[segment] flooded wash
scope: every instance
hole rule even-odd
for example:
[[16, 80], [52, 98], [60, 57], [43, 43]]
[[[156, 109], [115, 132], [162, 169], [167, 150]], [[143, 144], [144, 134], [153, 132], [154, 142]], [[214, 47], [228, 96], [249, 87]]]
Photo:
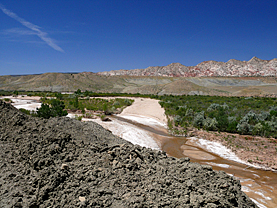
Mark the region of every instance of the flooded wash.
[[[157, 143], [161, 150], [165, 151], [168, 155], [178, 158], [187, 157], [191, 158], [191, 162], [196, 162], [204, 165], [208, 165], [212, 166], [214, 170], [220, 171], [224, 171], [240, 180], [242, 186], [242, 190], [260, 207], [275, 208], [277, 207], [277, 173], [256, 168], [243, 163], [236, 155], [229, 150], [219, 144], [208, 141], [206, 144], [202, 143], [196, 138], [177, 137], [169, 135], [163, 125], [156, 125], [152, 123], [147, 124], [145, 121], [141, 124], [140, 119], [133, 118], [126, 118], [117, 116], [112, 118], [114, 123], [121, 123], [121, 125], [132, 126], [144, 131], [148, 135], [147, 138], [151, 138]], [[136, 138], [136, 143], [140, 142]], [[154, 145], [155, 149], [158, 145]], [[109, 126], [113, 125], [111, 122]], [[128, 132], [131, 136], [132, 133]], [[132, 142], [131, 139], [128, 140]], [[214, 152], [219, 154], [212, 153]]]

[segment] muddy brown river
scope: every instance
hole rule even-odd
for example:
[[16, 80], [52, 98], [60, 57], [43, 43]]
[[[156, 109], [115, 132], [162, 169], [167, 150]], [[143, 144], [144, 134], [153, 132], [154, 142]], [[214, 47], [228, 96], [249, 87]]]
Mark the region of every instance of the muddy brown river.
[[170, 156], [177, 157], [175, 158], [189, 157], [191, 160], [191, 162], [196, 162], [204, 165], [208, 165], [212, 166], [214, 170], [220, 171], [224, 171], [240, 180], [242, 186], [242, 190], [260, 207], [277, 208], [277, 173], [266, 171], [252, 167], [249, 167], [248, 165], [225, 159], [200, 147], [196, 144], [190, 138], [182, 137], [178, 137], [172, 136], [168, 134], [166, 129], [161, 127], [158, 128], [141, 124], [124, 118], [118, 117], [113, 117], [113, 119], [117, 119], [126, 123], [131, 124], [148, 132], [152, 135], [156, 142], [160, 144], [162, 150], [166, 152]]

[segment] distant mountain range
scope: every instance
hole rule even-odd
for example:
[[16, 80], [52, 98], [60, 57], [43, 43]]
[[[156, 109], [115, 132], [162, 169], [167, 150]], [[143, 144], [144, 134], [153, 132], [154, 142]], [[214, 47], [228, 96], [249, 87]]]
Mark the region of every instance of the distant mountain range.
[[76, 73], [47, 73], [35, 75], [13, 76], [0, 76], [0, 91], [5, 90], [12, 91], [16, 90], [21, 91], [45, 91], [68, 92], [72, 92], [78, 89], [97, 92], [126, 93], [156, 94], [160, 95], [167, 94], [211, 95], [246, 96], [272, 96], [277, 97], [277, 59], [266, 61], [254, 57], [249, 61], [238, 61], [233, 59], [226, 62], [207, 61], [194, 66], [187, 67], [179, 63], [174, 63], [167, 66], [163, 66], [149, 67], [145, 69], [121, 70], [97, 73], [88, 72]]
[[176, 77], [230, 77], [228, 76], [237, 77], [260, 76], [277, 76], [277, 58], [270, 60], [262, 60], [254, 56], [251, 60], [247, 61], [241, 61], [232, 59], [227, 62], [207, 61], [202, 62], [195, 66], [185, 66], [179, 63], [173, 63], [166, 66], [161, 66], [149, 67], [145, 69], [121, 70], [115, 70], [96, 73], [99, 75], [115, 76], [117, 75], [140, 76], [153, 76]]

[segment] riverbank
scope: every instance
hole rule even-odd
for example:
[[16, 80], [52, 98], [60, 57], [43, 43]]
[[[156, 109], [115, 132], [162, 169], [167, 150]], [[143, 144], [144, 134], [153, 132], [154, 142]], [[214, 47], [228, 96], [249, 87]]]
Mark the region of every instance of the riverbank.
[[277, 140], [273, 138], [267, 138], [256, 136], [244, 135], [234, 134], [223, 132], [217, 133], [219, 132], [208, 132], [203, 130], [199, 130], [195, 129], [195, 130], [189, 132], [189, 136], [193, 136], [196, 137], [215, 142], [218, 142], [229, 149], [237, 155], [241, 160], [254, 166], [265, 170], [269, 170], [277, 172]]
[[[197, 137], [197, 138], [219, 143], [224, 146], [230, 150], [242, 161], [246, 164], [251, 165], [254, 167], [272, 171], [277, 172], [277, 140], [273, 138], [267, 138], [256, 136], [243, 135], [227, 133], [223, 132], [210, 132], [202, 130], [195, 129], [189, 132], [189, 137]], [[134, 121], [143, 123], [144, 122], [139, 120], [139, 116], [146, 117], [155, 119], [166, 127], [167, 119], [165, 115], [164, 109], [160, 106], [158, 100], [151, 99], [131, 98], [136, 100], [130, 107], [124, 109], [122, 113], [118, 115], [127, 118], [131, 115], [135, 115], [133, 117], [129, 117], [129, 119]], [[201, 145], [199, 142], [199, 146], [205, 149], [205, 145]], [[212, 150], [206, 149], [210, 152]]]
[[[197, 137], [197, 138], [219, 143], [229, 149], [241, 160], [245, 163], [266, 170], [277, 172], [277, 139], [265, 138], [257, 136], [241, 135], [222, 132], [216, 132], [194, 129], [188, 133], [188, 137]], [[158, 100], [147, 98], [141, 98], [132, 97], [128, 98], [136, 101], [130, 106], [124, 109], [118, 116], [139, 123], [143, 124], [147, 123], [147, 125], [152, 124], [152, 127], [166, 130], [167, 126], [167, 120], [164, 109], [160, 105]], [[10, 96], [9, 98], [15, 100], [14, 106], [31, 110], [41, 106], [39, 102], [40, 97], [21, 96], [15, 97]], [[100, 97], [107, 99], [114, 99], [114, 97]], [[150, 145], [145, 140], [145, 146], [150, 147]], [[199, 146], [205, 149], [205, 147], [198, 142]], [[156, 144], [154, 149], [157, 149]], [[210, 152], [212, 150], [206, 149]], [[35, 103], [31, 101], [36, 101]]]
[[112, 132], [114, 134], [134, 144], [138, 144], [142, 146], [149, 147], [153, 149], [160, 149], [166, 152], [168, 156], [179, 158], [189, 157], [192, 161], [204, 165], [211, 165], [214, 170], [223, 171], [241, 181], [242, 188], [247, 194], [258, 206], [262, 208], [266, 207], [270, 208], [276, 207], [277, 202], [276, 199], [276, 174], [271, 171], [263, 171], [265, 169], [249, 167], [249, 163], [243, 161], [235, 155], [235, 153], [221, 145], [216, 141], [211, 141], [195, 137], [177, 137], [168, 135], [168, 133], [163, 131], [167, 129], [160, 123], [151, 118], [139, 115], [139, 111], [129, 112], [138, 114], [136, 115], [119, 115], [111, 118], [112, 122], [103, 122], [99, 119], [95, 119], [93, 120]]

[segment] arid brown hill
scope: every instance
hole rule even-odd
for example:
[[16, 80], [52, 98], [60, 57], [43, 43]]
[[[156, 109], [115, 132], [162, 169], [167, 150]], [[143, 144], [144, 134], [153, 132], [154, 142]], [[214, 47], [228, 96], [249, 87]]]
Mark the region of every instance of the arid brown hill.
[[96, 92], [105, 92], [130, 93], [153, 94], [157, 94], [161, 95], [166, 94], [173, 94], [178, 95], [182, 94], [199, 95], [214, 95], [251, 96], [255, 95], [257, 96], [276, 95], [277, 91], [277, 81], [276, 77], [187, 77], [135, 76], [106, 76], [88, 72], [84, 72], [76, 74], [62, 73], [48, 73], [37, 75], [15, 76], [0, 76], [0, 90], [7, 90], [12, 91], [16, 90], [21, 91], [44, 91], [67, 92], [72, 92], [78, 89]]

